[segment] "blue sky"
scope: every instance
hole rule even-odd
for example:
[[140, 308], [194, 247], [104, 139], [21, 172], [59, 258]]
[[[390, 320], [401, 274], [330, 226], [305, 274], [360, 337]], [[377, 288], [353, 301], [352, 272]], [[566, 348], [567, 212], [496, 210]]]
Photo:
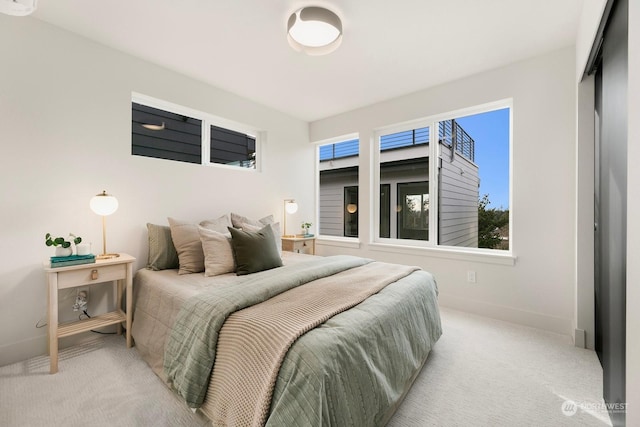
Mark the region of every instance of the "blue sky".
[[455, 119], [475, 141], [475, 163], [479, 166], [480, 184], [479, 195], [489, 194], [490, 207], [509, 209], [509, 108], [502, 109]]

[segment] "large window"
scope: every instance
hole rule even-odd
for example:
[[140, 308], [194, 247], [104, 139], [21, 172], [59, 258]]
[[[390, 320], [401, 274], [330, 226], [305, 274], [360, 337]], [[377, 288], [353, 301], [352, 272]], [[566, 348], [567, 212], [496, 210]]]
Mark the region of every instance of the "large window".
[[132, 154], [142, 156], [199, 164], [213, 164], [257, 170], [258, 132], [241, 125], [200, 112], [162, 101], [135, 94], [132, 101]]
[[[388, 161], [382, 167], [384, 182], [380, 183], [379, 231], [381, 237], [401, 236], [408, 239], [424, 236], [428, 229], [428, 196], [425, 205], [422, 200], [417, 204], [413, 203], [415, 196], [424, 199], [422, 192], [417, 196], [408, 193], [400, 196], [398, 191], [423, 191], [425, 187], [428, 194], [428, 182], [415, 183], [411, 186], [403, 187], [401, 183], [412, 182], [412, 177], [426, 180], [425, 176], [428, 172], [428, 156], [429, 128], [405, 131], [383, 137], [382, 148]], [[359, 185], [359, 139], [351, 139], [319, 146], [319, 179], [320, 183], [319, 212], [320, 234], [328, 236], [358, 237]], [[417, 159], [407, 159], [403, 152], [409, 147], [417, 150], [424, 156]], [[426, 211], [412, 212], [411, 208], [427, 209]], [[406, 197], [407, 202], [400, 201], [401, 197]], [[401, 208], [408, 203], [407, 208]]]
[[[379, 226], [374, 234], [379, 241], [390, 239], [402, 241], [406, 244], [508, 250], [510, 232], [510, 108], [503, 103], [499, 109], [497, 104], [483, 111], [466, 114], [455, 114], [448, 118], [429, 119], [380, 131], [375, 138], [374, 149], [376, 186], [389, 185], [390, 196], [380, 192], [376, 202], [379, 207]], [[387, 211], [395, 211], [395, 215], [388, 215], [390, 226], [386, 227]], [[389, 207], [392, 200], [396, 205]]]
[[429, 231], [429, 156], [430, 126], [408, 129], [380, 134], [376, 146], [379, 169], [378, 178], [380, 188], [379, 211], [379, 237], [384, 238], [416, 240], [427, 240]]
[[359, 149], [359, 139], [352, 139], [318, 147], [319, 148], [319, 234], [327, 236], [358, 237], [358, 215], [359, 201], [358, 197]]

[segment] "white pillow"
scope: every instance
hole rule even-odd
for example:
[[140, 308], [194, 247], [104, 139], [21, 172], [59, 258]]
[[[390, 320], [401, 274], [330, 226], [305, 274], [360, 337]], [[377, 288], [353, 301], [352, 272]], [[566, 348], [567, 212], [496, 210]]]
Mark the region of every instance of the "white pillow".
[[240, 215], [232, 212], [231, 215], [231, 220], [233, 227], [238, 228], [242, 228], [242, 224], [249, 224], [255, 227], [261, 228], [268, 224], [274, 223], [274, 219], [273, 215], [269, 215], [258, 220], [254, 220]]
[[231, 227], [232, 225], [229, 215], [226, 214], [216, 219], [212, 219], [201, 221], [199, 225], [210, 230], [216, 231], [224, 234], [229, 232], [227, 227]]
[[[179, 264], [179, 274], [199, 273], [205, 270], [204, 261], [204, 255], [197, 224], [183, 221], [172, 218], [168, 218], [171, 231], [171, 236], [178, 256]], [[228, 232], [227, 227], [231, 225], [228, 215], [224, 215], [216, 219], [205, 220], [200, 223], [202, 227], [220, 232]]]
[[204, 262], [205, 276], [214, 276], [222, 274], [234, 272], [236, 268], [231, 241], [231, 233], [222, 233], [199, 226], [198, 229], [204, 255]]
[[183, 274], [196, 273], [204, 271], [204, 257], [198, 232], [197, 225], [172, 218], [168, 218], [171, 232], [171, 236], [178, 255], [179, 263], [179, 269], [178, 274]]

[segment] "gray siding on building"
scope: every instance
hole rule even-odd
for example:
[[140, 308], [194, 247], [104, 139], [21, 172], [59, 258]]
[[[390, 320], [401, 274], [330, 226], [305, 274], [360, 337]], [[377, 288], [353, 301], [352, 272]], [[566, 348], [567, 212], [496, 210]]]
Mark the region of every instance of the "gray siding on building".
[[358, 186], [358, 181], [357, 170], [349, 173], [340, 173], [334, 174], [325, 172], [321, 172], [320, 177], [319, 200], [319, 233], [322, 235], [335, 236], [344, 236], [344, 188], [350, 186]]
[[[479, 185], [478, 166], [458, 153], [451, 156], [451, 147], [441, 143], [441, 166], [439, 170], [439, 228], [438, 244], [462, 247], [478, 247], [478, 207]], [[358, 186], [357, 157], [321, 162], [320, 168], [319, 209], [319, 231], [320, 235], [344, 236], [345, 205], [344, 200], [345, 187]], [[428, 146], [422, 145], [384, 152], [380, 168], [380, 185], [389, 184], [389, 224], [390, 238], [398, 238], [398, 219], [396, 213], [396, 206], [398, 202], [398, 184], [407, 183], [428, 182]]]
[[441, 145], [441, 157], [442, 161], [439, 173], [440, 188], [439, 201], [439, 244], [444, 245], [464, 247], [478, 247], [478, 209], [479, 187], [478, 166], [456, 153], [451, 158], [451, 148], [446, 145]]

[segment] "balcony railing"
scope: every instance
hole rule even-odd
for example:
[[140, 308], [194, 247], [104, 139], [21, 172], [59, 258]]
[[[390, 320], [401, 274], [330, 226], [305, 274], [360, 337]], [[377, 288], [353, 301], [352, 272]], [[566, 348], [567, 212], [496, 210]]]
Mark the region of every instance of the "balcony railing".
[[[381, 151], [389, 150], [408, 147], [413, 145], [428, 144], [429, 140], [429, 127], [411, 130], [382, 136], [380, 141]], [[326, 145], [320, 147], [320, 161], [326, 161], [341, 158], [356, 156], [359, 154], [359, 140], [355, 139], [334, 144]]]
[[448, 120], [439, 122], [439, 128], [440, 142], [454, 149], [458, 153], [472, 162], [474, 161], [475, 147], [475, 142], [473, 138], [457, 123], [455, 119]]
[[[454, 119], [445, 121], [439, 122], [439, 128], [440, 142], [450, 147], [454, 147], [454, 151], [474, 162], [474, 141]], [[421, 128], [384, 135], [380, 139], [380, 151], [391, 150], [429, 143], [430, 133], [429, 127]], [[320, 147], [320, 161], [325, 161], [359, 155], [359, 140], [355, 139], [334, 144], [326, 145]]]
[[359, 140], [357, 139], [342, 142], [328, 145], [324, 145], [320, 147], [320, 161], [324, 161], [347, 157], [356, 156], [359, 154]]

